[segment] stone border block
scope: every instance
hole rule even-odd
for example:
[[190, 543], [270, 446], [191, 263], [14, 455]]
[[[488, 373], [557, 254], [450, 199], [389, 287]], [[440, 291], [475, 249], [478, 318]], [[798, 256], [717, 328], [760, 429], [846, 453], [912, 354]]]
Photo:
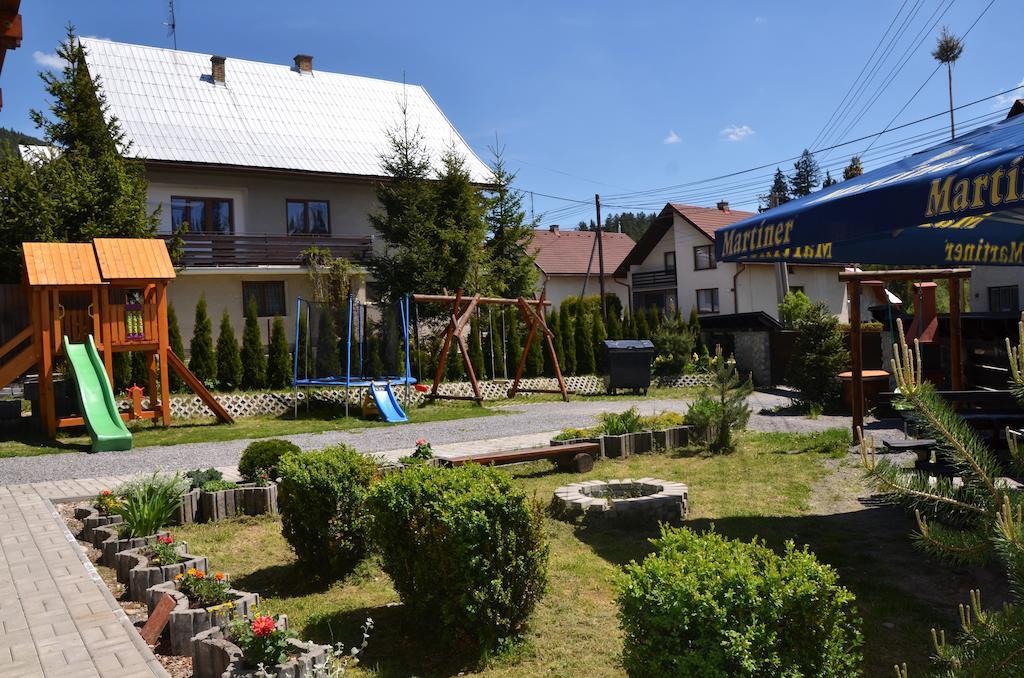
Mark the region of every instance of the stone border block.
[[252, 484], [243, 484], [236, 488], [212, 492], [200, 491], [199, 496], [199, 515], [202, 522], [213, 522], [233, 517], [237, 515], [258, 515], [265, 514], [276, 515], [278, 511], [278, 492], [276, 483], [272, 482], [263, 487]]
[[[217, 626], [198, 634], [191, 639], [191, 652], [194, 678], [252, 678], [261, 675], [257, 669], [245, 667], [241, 649], [228, 639], [222, 627]], [[284, 663], [268, 669], [270, 675], [286, 678], [311, 678], [325, 676], [329, 647], [291, 638], [288, 643], [298, 652], [297, 656]], [[283, 614], [279, 621], [287, 629], [287, 618]]]
[[177, 563], [168, 565], [150, 565], [149, 557], [143, 553], [145, 547], [129, 549], [117, 553], [115, 557], [117, 564], [117, 580], [126, 585], [130, 599], [137, 602], [148, 602], [147, 590], [151, 587], [174, 579], [176, 575], [193, 568], [204, 572], [208, 571], [208, 559], [204, 556], [195, 556], [188, 553], [186, 542], [181, 542], [176, 549], [183, 560]]
[[654, 443], [656, 447], [665, 450], [669, 450], [684, 447], [688, 444], [690, 427], [688, 426], [677, 426], [653, 431]]
[[228, 593], [234, 596], [234, 600], [225, 604], [204, 608], [191, 608], [189, 598], [177, 588], [177, 582], [172, 580], [150, 587], [146, 592], [148, 608], [150, 615], [165, 593], [175, 598], [175, 607], [169, 615], [167, 629], [165, 633], [169, 634], [171, 654], [181, 656], [191, 653], [191, 642], [194, 636], [215, 627], [226, 625], [231, 619], [242, 616], [249, 618], [259, 603], [259, 594], [229, 589]]
[[166, 536], [170, 533], [162, 530], [155, 534], [142, 537], [119, 539], [118, 534], [119, 524], [111, 524], [96, 528], [93, 533], [94, 543], [102, 552], [99, 560], [100, 564], [113, 568], [117, 568], [117, 554], [122, 551], [143, 546], [154, 543], [159, 536]]
[[96, 528], [109, 525], [122, 523], [122, 516], [116, 515], [103, 514], [94, 506], [78, 506], [75, 510], [75, 518], [83, 522], [83, 526], [78, 538], [89, 543], [98, 548], [102, 542], [109, 538], [108, 534], [104, 533], [99, 541], [94, 541], [94, 533]]

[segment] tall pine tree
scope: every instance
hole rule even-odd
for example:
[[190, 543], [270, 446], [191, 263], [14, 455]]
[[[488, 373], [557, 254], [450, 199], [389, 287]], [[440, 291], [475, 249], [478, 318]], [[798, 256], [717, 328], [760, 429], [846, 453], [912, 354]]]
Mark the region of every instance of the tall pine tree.
[[516, 174], [506, 168], [502, 149], [493, 147], [491, 167], [493, 177], [491, 190], [488, 198], [486, 219], [489, 235], [486, 245], [486, 251], [488, 266], [487, 289], [499, 296], [515, 298], [531, 295], [536, 284], [537, 272], [533, 257], [529, 252], [529, 247], [537, 221], [528, 222], [523, 207], [523, 194], [512, 187]]
[[651, 330], [650, 325], [648, 322], [648, 312], [642, 307], [636, 310], [634, 317], [635, 325], [635, 338], [639, 340], [649, 340], [651, 336]]
[[208, 314], [205, 294], [201, 294], [195, 309], [194, 328], [190, 344], [189, 370], [203, 383], [208, 384], [215, 382], [217, 375], [217, 369], [212, 336], [212, 323]]
[[794, 170], [789, 182], [792, 196], [796, 198], [808, 195], [817, 188], [820, 180], [820, 168], [814, 156], [809, 150], [805, 149], [798, 160], [794, 164]]
[[585, 375], [595, 374], [595, 369], [594, 338], [591, 320], [587, 304], [581, 302], [577, 307], [577, 311], [575, 320], [577, 373]]
[[764, 211], [785, 203], [791, 199], [790, 188], [787, 178], [779, 168], [777, 168], [773, 178], [773, 182], [767, 194], [760, 196], [760, 211]]
[[618, 340], [623, 339], [623, 329], [618, 310], [613, 312], [610, 308], [608, 316], [607, 331], [607, 338], [613, 340]]
[[[547, 316], [546, 320], [548, 327], [552, 334], [551, 340], [556, 355], [559, 361], [562, 360], [563, 350], [561, 339], [559, 311], [556, 307]], [[545, 375], [551, 377], [555, 377], [554, 363], [548, 351], [544, 351], [545, 363]], [[561, 361], [559, 367], [561, 368]]]
[[[183, 341], [175, 308], [173, 304], [168, 304], [168, 330], [170, 350], [176, 354], [180, 359], [184, 360], [185, 354]], [[173, 370], [168, 370], [170, 385], [172, 391], [179, 392], [183, 390], [185, 386], [184, 382], [178, 374]]]
[[292, 360], [292, 354], [288, 343], [283, 320], [281, 316], [275, 316], [271, 328], [269, 351], [267, 364], [266, 385], [272, 389], [281, 389], [286, 387], [291, 381], [293, 377]]
[[250, 296], [246, 309], [241, 358], [243, 368], [241, 382], [242, 388], [250, 390], [262, 389], [265, 385], [267, 366], [257, 312], [256, 299]]
[[564, 356], [563, 354], [562, 367], [566, 374], [573, 375], [577, 373], [577, 362], [574, 318], [570, 309], [564, 307], [560, 309], [560, 331]]
[[239, 387], [242, 377], [243, 368], [238, 344], [228, 311], [225, 309], [222, 315], [216, 349], [217, 365], [217, 384], [219, 389], [226, 391], [233, 390]]

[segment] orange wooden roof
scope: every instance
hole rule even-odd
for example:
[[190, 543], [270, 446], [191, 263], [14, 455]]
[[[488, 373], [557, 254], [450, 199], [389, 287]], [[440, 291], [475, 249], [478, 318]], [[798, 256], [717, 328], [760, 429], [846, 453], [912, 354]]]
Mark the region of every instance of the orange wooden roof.
[[91, 243], [23, 243], [26, 276], [29, 286], [40, 286], [98, 285], [103, 283]]
[[155, 239], [111, 238], [96, 238], [93, 243], [101, 274], [105, 280], [167, 280], [175, 278], [175, 272], [163, 240]]

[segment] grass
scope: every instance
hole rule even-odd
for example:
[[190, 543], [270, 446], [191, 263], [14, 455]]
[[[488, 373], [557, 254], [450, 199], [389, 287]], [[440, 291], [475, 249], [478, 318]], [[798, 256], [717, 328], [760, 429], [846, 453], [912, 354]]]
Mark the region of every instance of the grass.
[[[332, 430], [354, 430], [392, 425], [378, 420], [336, 416], [343, 409], [339, 406], [316, 409], [307, 417], [300, 406], [299, 418], [295, 419], [290, 415], [240, 418], [232, 425], [222, 425], [209, 418], [189, 420], [172, 420], [171, 426], [166, 429], [148, 422], [134, 422], [128, 425], [133, 434], [133, 447], [166, 446], [198, 442], [215, 442], [241, 439], [275, 437], [304, 433], [315, 433]], [[41, 455], [89, 450], [90, 441], [87, 435], [81, 434], [70, 435], [61, 433], [55, 441], [38, 434], [27, 434], [13, 440], [0, 440], [0, 458]], [[448, 401], [425, 405], [408, 411], [410, 423], [415, 424], [495, 415], [496, 411], [470, 403]], [[358, 408], [351, 408], [351, 412], [358, 412]]]
[[[212, 567], [229, 572], [238, 588], [260, 592], [267, 611], [288, 614], [291, 626], [303, 636], [321, 642], [356, 642], [362, 622], [369, 616], [376, 622], [364, 665], [355, 675], [453, 675], [461, 671], [487, 677], [559, 675], [623, 676], [617, 660], [622, 647], [614, 599], [614, 580], [622, 565], [649, 553], [648, 533], [611, 529], [587, 529], [547, 518], [546, 529], [551, 542], [550, 589], [540, 603], [525, 638], [480, 666], [464, 666], [441, 650], [432, 624], [419, 628], [407, 615], [388, 579], [371, 557], [347, 577], [333, 582], [315, 582], [299, 567], [280, 533], [280, 521], [273, 518], [246, 518], [226, 523], [187, 526], [174, 530], [177, 538], [188, 541], [192, 552], [209, 556]], [[856, 593], [866, 635], [866, 674], [891, 676], [893, 663], [907, 661], [912, 669], [926, 667], [930, 643], [927, 629], [936, 624], [955, 629], [955, 600], [927, 598], [906, 587], [920, 558], [905, 539], [913, 521], [894, 509], [874, 509], [847, 514], [809, 515], [815, 485], [827, 480], [846, 456], [847, 432], [836, 430], [818, 434], [742, 433], [735, 454], [711, 457], [689, 450], [600, 461], [589, 475], [558, 473], [546, 462], [515, 467], [512, 474], [526, 491], [546, 503], [557, 486], [582, 480], [649, 476], [684, 481], [691, 487], [688, 526], [704, 530], [712, 521], [721, 533], [746, 539], [759, 534], [777, 548], [787, 539], [810, 545], [820, 558], [838, 568], [842, 582]], [[860, 517], [878, 511], [892, 511], [865, 523]], [[878, 523], [888, 532], [880, 537]]]

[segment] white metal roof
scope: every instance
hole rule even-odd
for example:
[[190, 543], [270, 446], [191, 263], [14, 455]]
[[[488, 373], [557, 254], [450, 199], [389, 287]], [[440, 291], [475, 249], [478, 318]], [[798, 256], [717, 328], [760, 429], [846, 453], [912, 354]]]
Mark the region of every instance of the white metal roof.
[[466, 143], [422, 86], [320, 71], [301, 73], [290, 66], [227, 58], [225, 83], [212, 82], [210, 55], [115, 42], [93, 38], [82, 38], [91, 75], [99, 78], [112, 115], [117, 117], [127, 140], [131, 142], [130, 155], [155, 160], [202, 163], [373, 176], [383, 176], [380, 157], [388, 149], [387, 132], [398, 127], [403, 99], [407, 104], [410, 128], [419, 129], [435, 169], [444, 150], [452, 146], [464, 157], [472, 180], [485, 184], [492, 178], [489, 170]]

